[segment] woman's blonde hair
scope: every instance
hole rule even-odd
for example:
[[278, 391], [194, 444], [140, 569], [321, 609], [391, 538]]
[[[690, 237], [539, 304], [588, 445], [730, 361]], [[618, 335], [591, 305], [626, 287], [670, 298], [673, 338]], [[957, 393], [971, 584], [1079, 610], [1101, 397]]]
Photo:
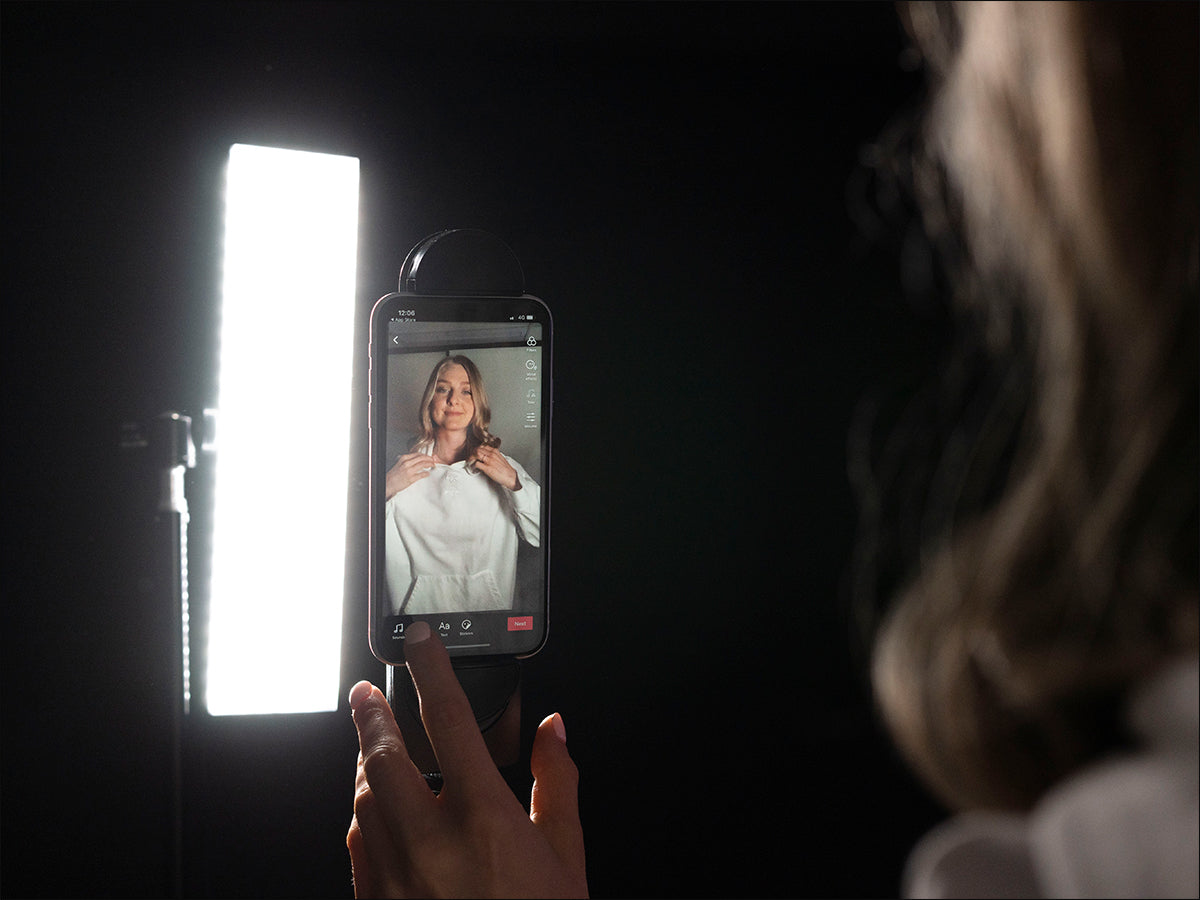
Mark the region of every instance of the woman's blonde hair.
[[471, 388], [474, 412], [468, 431], [466, 449], [468, 456], [481, 446], [500, 446], [501, 440], [490, 433], [491, 413], [487, 392], [479, 369], [471, 359], [463, 355], [452, 355], [440, 360], [431, 372], [421, 400], [418, 412], [420, 429], [418, 438], [414, 445], [413, 450], [424, 450], [432, 448], [435, 438], [435, 430], [430, 411], [433, 402], [438, 381], [446, 370], [453, 365], [461, 366], [466, 372]]
[[924, 216], [929, 231], [960, 230], [971, 277], [958, 283], [964, 303], [1016, 303], [1001, 313], [1024, 325], [1032, 382], [1010, 469], [998, 498], [926, 549], [919, 571], [888, 612], [876, 641], [871, 675], [883, 715], [902, 750], [939, 796], [953, 807], [1025, 808], [1065, 773], [1123, 742], [1120, 708], [1127, 690], [1170, 657], [1198, 650], [1197, 574], [1198, 295], [1200, 178], [1197, 3], [1002, 2], [911, 3], [902, 14], [934, 80], [921, 142], [929, 154], [914, 161], [916, 188], [929, 194]]

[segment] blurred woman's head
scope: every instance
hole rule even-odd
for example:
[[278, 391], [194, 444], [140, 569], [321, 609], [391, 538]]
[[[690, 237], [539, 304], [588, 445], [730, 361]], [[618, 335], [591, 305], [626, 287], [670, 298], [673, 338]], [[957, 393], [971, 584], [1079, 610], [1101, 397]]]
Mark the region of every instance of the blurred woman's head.
[[1007, 303], [1032, 357], [1032, 387], [1004, 489], [983, 512], [953, 526], [924, 561], [883, 624], [872, 671], [883, 713], [902, 748], [941, 797], [953, 806], [1025, 807], [1061, 776], [1123, 740], [1119, 713], [1124, 692], [1171, 656], [1197, 650], [1198, 361], [1197, 294], [1200, 201], [1197, 3], [980, 3], [915, 3], [905, 8], [905, 22], [921, 49], [934, 82], [922, 140], [929, 157], [915, 162], [917, 186], [932, 186], [926, 221], [932, 231], [959, 222], [968, 255], [961, 295], [967, 303]]

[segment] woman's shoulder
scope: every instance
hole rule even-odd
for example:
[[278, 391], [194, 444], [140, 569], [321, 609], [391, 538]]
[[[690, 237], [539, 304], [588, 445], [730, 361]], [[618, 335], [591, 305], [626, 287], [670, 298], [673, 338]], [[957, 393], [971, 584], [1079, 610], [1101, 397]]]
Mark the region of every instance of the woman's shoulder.
[[909, 858], [904, 877], [905, 897], [989, 896], [1196, 896], [1200, 890], [1200, 762], [1198, 734], [1200, 687], [1200, 660], [1193, 657], [1174, 662], [1133, 691], [1128, 710], [1129, 725], [1144, 741], [1140, 750], [1111, 757], [1086, 767], [1048, 791], [1028, 815], [971, 811], [951, 818], [922, 838]]
[[1196, 656], [1174, 661], [1133, 691], [1128, 708], [1128, 725], [1141, 738], [1141, 749], [1097, 762], [1048, 791], [1035, 808], [1031, 821], [1032, 845], [1054, 895], [1155, 896], [1198, 896], [1200, 890], [1200, 661]]
[[1042, 895], [1034, 868], [1027, 817], [1008, 813], [976, 811], [959, 814], [937, 826], [920, 840], [908, 858], [903, 877], [902, 896], [916, 898], [986, 897], [1034, 897]]

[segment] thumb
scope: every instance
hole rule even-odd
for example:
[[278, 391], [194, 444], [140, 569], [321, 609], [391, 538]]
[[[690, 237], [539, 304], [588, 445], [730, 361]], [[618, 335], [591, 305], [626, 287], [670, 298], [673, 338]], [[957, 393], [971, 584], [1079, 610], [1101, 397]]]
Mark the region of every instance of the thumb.
[[579, 818], [578, 795], [579, 773], [565, 745], [565, 730], [561, 717], [556, 713], [543, 720], [536, 732], [531, 752], [531, 770], [534, 777], [530, 808], [530, 817], [564, 863], [577, 868], [580, 873], [584, 870], [584, 844], [582, 827]]

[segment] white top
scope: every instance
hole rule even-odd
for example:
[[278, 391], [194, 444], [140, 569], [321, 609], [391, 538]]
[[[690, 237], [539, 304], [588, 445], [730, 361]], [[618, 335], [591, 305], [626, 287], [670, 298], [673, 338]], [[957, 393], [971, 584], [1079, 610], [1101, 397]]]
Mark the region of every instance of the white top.
[[1173, 663], [1134, 694], [1129, 707], [1129, 724], [1146, 741], [1141, 751], [1096, 762], [1048, 791], [1028, 815], [975, 812], [959, 815], [940, 825], [920, 841], [908, 861], [904, 878], [904, 896], [919, 898], [978, 897], [1194, 897], [1200, 896], [1200, 761], [1200, 659], [1193, 657]]
[[540, 487], [512, 457], [504, 456], [517, 473], [519, 488], [513, 492], [496, 484], [481, 472], [467, 472], [465, 462], [435, 465], [430, 474], [392, 496], [385, 504], [385, 572], [393, 615], [500, 610], [513, 608], [518, 542], [521, 538], [534, 547], [540, 546]]

